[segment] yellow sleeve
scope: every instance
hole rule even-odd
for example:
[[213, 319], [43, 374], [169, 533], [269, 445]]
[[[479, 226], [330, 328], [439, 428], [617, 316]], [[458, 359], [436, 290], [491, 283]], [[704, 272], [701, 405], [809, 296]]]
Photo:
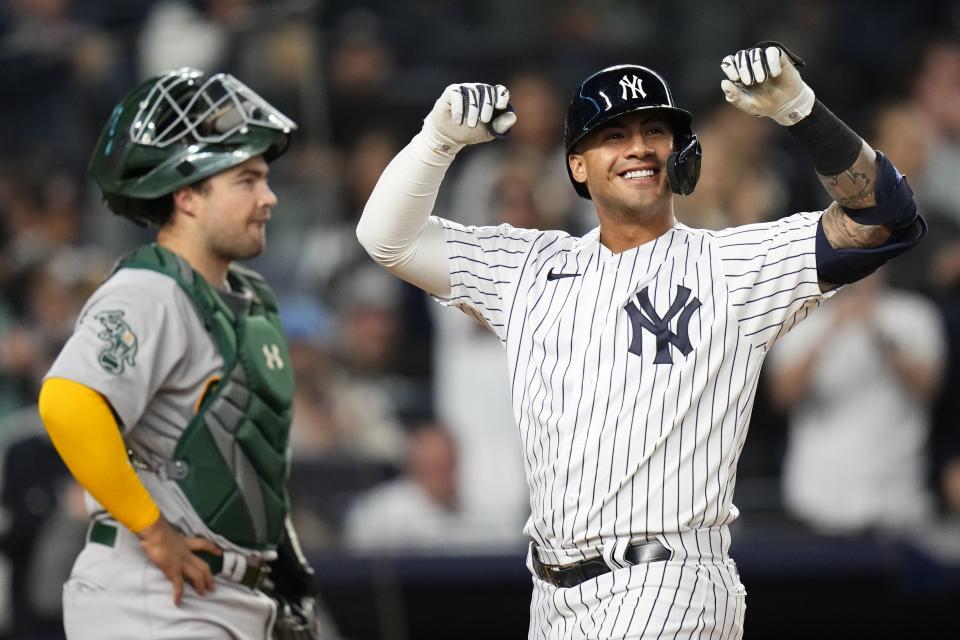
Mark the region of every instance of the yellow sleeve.
[[156, 522], [160, 515], [160, 511], [135, 472], [129, 461], [125, 444], [109, 404], [99, 393], [79, 383], [63, 378], [50, 378], [43, 383], [39, 398], [39, 413], [53, 444], [76, 480], [119, 522], [135, 533]]

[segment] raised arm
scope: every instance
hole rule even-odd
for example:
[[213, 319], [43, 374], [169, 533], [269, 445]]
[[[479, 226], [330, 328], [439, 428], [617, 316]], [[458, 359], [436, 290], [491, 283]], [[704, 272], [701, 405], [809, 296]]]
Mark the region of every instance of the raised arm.
[[493, 140], [496, 135], [505, 134], [516, 121], [515, 114], [506, 110], [510, 94], [503, 85], [455, 84], [447, 87], [426, 118], [422, 130], [390, 163], [380, 178], [365, 207], [357, 228], [357, 239], [374, 260], [399, 277], [432, 294], [447, 297], [450, 287], [446, 247], [440, 222], [430, 217], [442, 179], [458, 151], [467, 145]]
[[788, 129], [809, 151], [819, 178], [834, 201], [825, 211], [821, 219], [822, 239], [818, 237], [817, 254], [821, 285], [824, 290], [862, 278], [890, 259], [917, 243], [926, 230], [906, 180], [888, 160], [863, 140], [819, 101], [796, 69], [804, 63], [779, 43], [763, 42], [756, 47], [725, 57], [721, 65], [726, 77], [720, 84], [729, 103], [752, 115], [769, 117]]
[[877, 180], [877, 154], [867, 142], [862, 142], [860, 153], [849, 168], [835, 175], [823, 175], [818, 173], [818, 177], [827, 191], [834, 200], [824, 213], [822, 221], [826, 237], [834, 248], [861, 248], [881, 246], [889, 240], [891, 233], [890, 229], [884, 225], [862, 224], [846, 213], [845, 209], [862, 209], [876, 206], [875, 184]]

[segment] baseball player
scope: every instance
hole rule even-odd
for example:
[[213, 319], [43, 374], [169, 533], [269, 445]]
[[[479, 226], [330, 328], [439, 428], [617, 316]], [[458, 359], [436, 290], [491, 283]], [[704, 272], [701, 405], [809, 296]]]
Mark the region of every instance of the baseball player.
[[110, 210], [157, 230], [156, 242], [130, 252], [86, 303], [72, 335], [47, 374], [39, 399], [40, 413], [55, 447], [87, 493], [92, 519], [85, 548], [78, 557], [63, 591], [64, 623], [68, 639], [211, 638], [254, 640], [311, 636], [312, 571], [303, 558], [287, 516], [288, 439], [294, 381], [274, 297], [261, 277], [232, 263], [262, 253], [266, 226], [277, 200], [268, 185], [269, 163], [284, 152], [297, 125], [234, 77], [186, 68], [152, 77], [122, 99], [104, 127], [88, 167]]
[[375, 261], [445, 304], [468, 313], [497, 335], [507, 352], [515, 418], [520, 429], [532, 512], [524, 532], [531, 540], [527, 564], [534, 577], [529, 638], [741, 638], [746, 595], [729, 554], [729, 526], [739, 515], [732, 501], [737, 461], [745, 438], [761, 363], [772, 344], [841, 285], [858, 279], [917, 242], [926, 230], [904, 176], [818, 101], [795, 67], [802, 63], [777, 43], [763, 43], [722, 59], [726, 100], [747, 113], [772, 118], [805, 145], [833, 202], [826, 210], [715, 232], [688, 228], [673, 217], [673, 194], [690, 194], [697, 182], [701, 152], [688, 112], [676, 107], [666, 81], [652, 69], [635, 65], [610, 66], [590, 76], [576, 90], [567, 112], [565, 137], [569, 175], [578, 194], [593, 201], [600, 226], [582, 237], [510, 226], [470, 227], [429, 215], [443, 176], [459, 150], [506, 133], [518, 117], [508, 109], [509, 92], [501, 85], [458, 84], [447, 87], [424, 122], [422, 130], [385, 170], [358, 223], [357, 236]]

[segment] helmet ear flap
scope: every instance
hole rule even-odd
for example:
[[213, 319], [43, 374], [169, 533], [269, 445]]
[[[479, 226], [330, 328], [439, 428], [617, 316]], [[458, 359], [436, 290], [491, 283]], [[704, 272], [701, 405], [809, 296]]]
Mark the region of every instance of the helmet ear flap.
[[698, 181], [700, 173], [702, 156], [702, 149], [696, 134], [691, 133], [688, 138], [678, 139], [680, 150], [670, 154], [666, 162], [666, 167], [668, 182], [672, 192], [681, 195], [688, 195], [692, 193]]

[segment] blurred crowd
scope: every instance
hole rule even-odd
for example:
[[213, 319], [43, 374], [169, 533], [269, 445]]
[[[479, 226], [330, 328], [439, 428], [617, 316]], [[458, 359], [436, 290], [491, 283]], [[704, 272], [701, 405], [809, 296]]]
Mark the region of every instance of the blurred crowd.
[[773, 7], [757, 0], [640, 4], [619, 0], [509, 1], [479, 3], [287, 0], [10, 0], [0, 6], [0, 468], [0, 547], [15, 587], [2, 619], [25, 630], [57, 616], [62, 577], [82, 541], [85, 518], [78, 492], [44, 435], [34, 408], [39, 381], [72, 329], [78, 310], [118, 257], [151, 235], [108, 212], [84, 174], [87, 157], [114, 102], [138, 81], [164, 69], [186, 66], [233, 72], [301, 126], [290, 153], [272, 168], [271, 182], [280, 199], [271, 222], [267, 253], [252, 263], [276, 288], [297, 374], [291, 489], [301, 541], [308, 550], [489, 552], [521, 549], [527, 497], [500, 344], [465, 316], [438, 312], [423, 294], [374, 268], [354, 238], [355, 222], [381, 170], [412, 135], [445, 85], [465, 79], [505, 83], [520, 120], [507, 139], [464, 152], [440, 197], [437, 213], [462, 222], [585, 231], [595, 224], [590, 206], [576, 197], [563, 167], [562, 128], [568, 94], [582, 77], [603, 65], [627, 61], [650, 65], [671, 81], [679, 105], [691, 110], [704, 150], [703, 174], [695, 194], [677, 200], [679, 219], [688, 225], [718, 229], [824, 207], [828, 202], [803, 151], [777, 126], [725, 106], [719, 89], [721, 56], [763, 39], [781, 39], [808, 61], [805, 76], [825, 102], [908, 175], [931, 231], [921, 246], [871, 279], [843, 291], [773, 351], [759, 395], [736, 498], [749, 528], [753, 512], [830, 534], [910, 535], [960, 514], [960, 157], [960, 8], [954, 2], [899, 3], [877, 12], [874, 2], [809, 0]]

